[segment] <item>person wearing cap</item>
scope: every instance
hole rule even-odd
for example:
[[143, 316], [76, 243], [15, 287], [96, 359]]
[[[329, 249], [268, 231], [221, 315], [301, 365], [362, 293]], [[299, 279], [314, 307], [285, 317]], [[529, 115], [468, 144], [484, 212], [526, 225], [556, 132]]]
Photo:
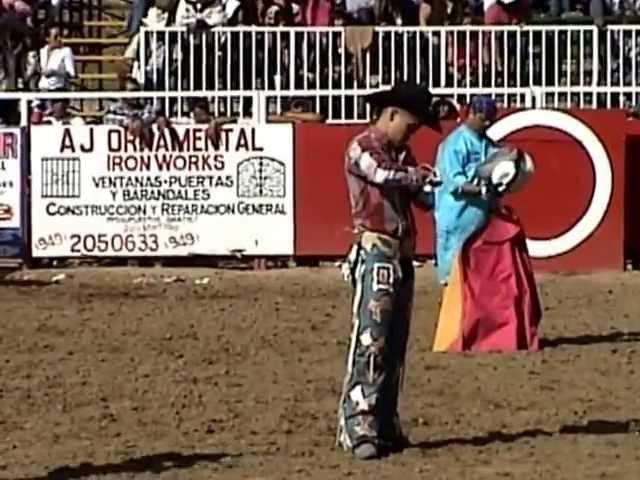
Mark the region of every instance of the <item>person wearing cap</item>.
[[339, 404], [338, 444], [359, 459], [372, 459], [401, 448], [407, 442], [401, 431], [397, 409], [405, 362], [414, 287], [413, 257], [416, 237], [416, 227], [411, 208], [413, 203], [428, 211], [432, 206], [431, 184], [438, 180], [431, 166], [418, 165], [407, 143], [414, 132], [424, 124], [437, 129], [438, 122], [431, 109], [432, 96], [426, 87], [406, 83], [366, 96], [365, 100], [379, 111], [375, 122], [351, 141], [345, 154], [345, 172], [350, 201], [355, 238], [342, 272], [354, 289], [352, 312], [353, 325], [342, 394]]
[[436, 268], [438, 280], [444, 287], [433, 349], [442, 352], [482, 351], [487, 352], [510, 352], [518, 350], [536, 350], [538, 346], [537, 328], [541, 317], [541, 310], [523, 228], [512, 209], [502, 204], [501, 197], [522, 186], [534, 168], [529, 156], [517, 149], [497, 145], [486, 134], [487, 129], [495, 120], [498, 111], [492, 98], [480, 96], [472, 100], [468, 118], [439, 145], [436, 158], [436, 166], [441, 176], [442, 184], [434, 189], [435, 204], [434, 211], [436, 242]]

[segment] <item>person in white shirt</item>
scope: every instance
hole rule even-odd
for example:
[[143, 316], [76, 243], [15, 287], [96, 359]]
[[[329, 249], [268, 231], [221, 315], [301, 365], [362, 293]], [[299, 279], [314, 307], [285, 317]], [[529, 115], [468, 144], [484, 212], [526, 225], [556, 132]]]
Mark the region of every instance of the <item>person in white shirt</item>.
[[47, 45], [40, 49], [40, 72], [41, 76], [37, 87], [42, 91], [57, 91], [69, 89], [70, 80], [76, 76], [74, 55], [70, 47], [62, 47], [62, 39], [60, 29], [56, 27], [52, 27], [48, 31]]
[[72, 115], [68, 110], [69, 105], [68, 100], [57, 100], [52, 103], [52, 107], [50, 112], [46, 112], [50, 114], [43, 117], [42, 124], [47, 125], [70, 125], [75, 126], [84, 125], [86, 121], [81, 117]]

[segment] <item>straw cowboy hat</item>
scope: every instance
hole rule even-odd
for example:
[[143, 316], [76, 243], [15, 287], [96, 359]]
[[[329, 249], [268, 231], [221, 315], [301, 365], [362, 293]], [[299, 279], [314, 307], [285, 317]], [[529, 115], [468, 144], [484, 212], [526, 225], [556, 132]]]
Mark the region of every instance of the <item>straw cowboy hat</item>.
[[380, 109], [391, 107], [399, 108], [408, 112], [417, 118], [421, 123], [434, 129], [440, 131], [438, 116], [432, 108], [433, 97], [427, 86], [410, 83], [398, 83], [390, 89], [376, 92], [364, 96], [365, 101], [374, 106]]

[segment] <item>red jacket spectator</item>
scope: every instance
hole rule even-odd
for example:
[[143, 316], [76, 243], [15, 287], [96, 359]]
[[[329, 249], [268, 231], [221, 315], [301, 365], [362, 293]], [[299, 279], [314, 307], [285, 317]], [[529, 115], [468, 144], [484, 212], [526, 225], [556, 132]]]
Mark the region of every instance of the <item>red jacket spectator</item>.
[[13, 11], [24, 18], [30, 18], [33, 12], [30, 4], [25, 1], [21, 0], [2, 0], [2, 7], [7, 11]]
[[331, 25], [332, 4], [331, 0], [308, 0], [305, 10], [305, 24], [311, 26], [327, 26]]
[[527, 22], [530, 17], [531, 11], [531, 4], [530, 0], [484, 0], [484, 8], [485, 24], [490, 25], [507, 25], [518, 24]]

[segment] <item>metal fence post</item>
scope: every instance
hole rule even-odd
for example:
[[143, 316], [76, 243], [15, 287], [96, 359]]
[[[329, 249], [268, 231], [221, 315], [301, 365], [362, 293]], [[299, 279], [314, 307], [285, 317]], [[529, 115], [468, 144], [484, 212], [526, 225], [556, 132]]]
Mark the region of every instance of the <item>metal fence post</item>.
[[252, 119], [255, 123], [260, 124], [266, 124], [268, 116], [267, 107], [266, 92], [258, 91], [254, 93], [254, 104], [255, 106], [252, 113]]
[[531, 86], [525, 97], [525, 107], [530, 108], [537, 109], [546, 107], [545, 102], [544, 96], [545, 88], [538, 86]]
[[21, 93], [17, 93], [19, 96], [20, 121], [20, 126], [26, 128], [29, 124], [29, 113], [28, 109], [29, 105], [29, 98], [25, 95]]

